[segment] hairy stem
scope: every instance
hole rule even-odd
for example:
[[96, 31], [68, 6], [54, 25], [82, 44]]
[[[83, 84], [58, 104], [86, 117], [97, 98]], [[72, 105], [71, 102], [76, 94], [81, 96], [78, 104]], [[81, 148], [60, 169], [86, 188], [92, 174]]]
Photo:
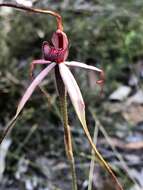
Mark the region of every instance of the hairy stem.
[[65, 87], [62, 80], [60, 75], [58, 66], [56, 66], [55, 70], [56, 82], [59, 95], [60, 101], [61, 110], [63, 118], [64, 134], [64, 138], [66, 153], [70, 164], [72, 175], [72, 188], [73, 190], [77, 190], [77, 180], [75, 168], [75, 163], [73, 155], [72, 141], [71, 137], [70, 126], [68, 125], [68, 121], [67, 104], [67, 100]]
[[57, 23], [57, 28], [62, 31], [63, 31], [62, 19], [61, 15], [51, 10], [45, 10], [37, 8], [28, 7], [21, 5], [17, 4], [5, 3], [0, 3], [0, 7], [3, 6], [7, 7], [11, 7], [17, 9], [23, 10], [35, 13], [49, 14], [55, 17], [56, 17]]

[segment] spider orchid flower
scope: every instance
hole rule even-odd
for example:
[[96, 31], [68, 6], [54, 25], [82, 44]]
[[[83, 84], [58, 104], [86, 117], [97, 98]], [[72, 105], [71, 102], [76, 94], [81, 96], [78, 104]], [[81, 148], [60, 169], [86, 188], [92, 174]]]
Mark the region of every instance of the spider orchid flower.
[[59, 72], [60, 74], [66, 89], [69, 95], [75, 110], [79, 119], [82, 124], [82, 126], [85, 122], [85, 106], [83, 98], [81, 92], [75, 79], [69, 68], [70, 67], [80, 67], [80, 68], [92, 70], [98, 72], [101, 78], [100, 80], [97, 80], [97, 84], [98, 84], [102, 85], [104, 81], [104, 74], [102, 70], [97, 68], [93, 66], [90, 66], [86, 64], [75, 61], [66, 61], [67, 59], [69, 50], [68, 49], [68, 39], [65, 33], [62, 31], [58, 29], [53, 35], [51, 40], [51, 44], [46, 41], [44, 42], [43, 43], [42, 47], [43, 59], [35, 60], [32, 62], [31, 67], [31, 74], [33, 77], [33, 72], [35, 65], [40, 64], [44, 64], [48, 66], [38, 74], [38, 75], [33, 81], [24, 94], [18, 106], [17, 111], [15, 117], [16, 118], [22, 110], [24, 106], [28, 100], [31, 96], [35, 89], [44, 79], [52, 69], [57, 66], [59, 67]]
[[35, 60], [31, 63], [30, 70], [31, 77], [33, 78], [33, 71], [36, 65], [47, 65], [47, 67], [40, 72], [33, 80], [25, 92], [18, 105], [15, 116], [13, 118], [8, 124], [8, 125], [0, 141], [0, 143], [1, 143], [8, 132], [12, 127], [15, 121], [23, 109], [25, 105], [33, 93], [34, 91], [47, 76], [51, 70], [52, 70], [57, 67], [58, 67], [60, 76], [64, 84], [65, 88], [69, 95], [77, 115], [84, 129], [87, 128], [85, 116], [85, 106], [83, 98], [81, 92], [77, 83], [74, 77], [69, 68], [70, 67], [79, 67], [81, 68], [95, 71], [99, 73], [100, 78], [101, 79], [97, 80], [97, 84], [101, 85], [101, 88], [104, 82], [104, 73], [102, 70], [95, 67], [80, 62], [74, 61], [66, 61], [68, 56], [69, 51], [68, 46], [68, 40], [67, 36], [62, 30], [58, 29], [57, 30], [53, 35], [50, 44], [46, 41], [43, 42], [42, 49], [43, 58], [41, 59]]
[[[69, 51], [68, 44], [68, 40], [67, 35], [63, 32], [62, 17], [57, 13], [50, 10], [45, 10], [28, 7], [23, 6], [15, 4], [7, 3], [0, 3], [0, 7], [2, 6], [11, 7], [36, 13], [49, 14], [55, 17], [56, 17], [57, 23], [57, 30], [53, 35], [51, 41], [51, 43], [46, 42], [48, 41], [43, 42], [42, 48], [43, 58], [38, 60], [34, 60], [31, 64], [30, 71], [31, 76], [33, 79], [33, 72], [35, 65], [39, 65], [37, 64], [43, 65], [43, 64], [47, 65], [47, 67], [41, 71], [38, 75], [32, 82], [24, 94], [20, 101], [15, 115], [8, 125], [9, 126], [11, 126], [14, 121], [15, 121], [34, 91], [36, 87], [40, 85], [40, 84], [48, 74], [51, 70], [58, 67], [59, 71], [60, 72], [58, 72], [62, 80], [69, 95], [76, 112], [79, 119], [82, 124], [82, 125], [86, 123], [85, 120], [85, 107], [81, 92], [74, 77], [69, 69], [69, 67], [80, 67], [80, 68], [92, 70], [98, 72], [100, 78], [101, 79], [97, 80], [97, 85], [98, 84], [102, 87], [104, 83], [104, 72], [100, 69], [97, 68], [93, 66], [90, 66], [86, 64], [75, 61], [66, 61], [68, 56]], [[1, 144], [1, 142], [9, 130], [8, 126], [3, 137], [0, 141]]]

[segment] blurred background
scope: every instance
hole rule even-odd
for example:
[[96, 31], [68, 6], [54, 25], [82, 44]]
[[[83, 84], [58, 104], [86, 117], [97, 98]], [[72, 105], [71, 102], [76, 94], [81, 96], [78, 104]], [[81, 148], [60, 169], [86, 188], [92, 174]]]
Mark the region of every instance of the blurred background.
[[[75, 60], [99, 67], [105, 71], [106, 77], [103, 96], [100, 96], [100, 89], [96, 84], [97, 77], [95, 72], [87, 71], [80, 69], [71, 69], [81, 89], [86, 105], [86, 112], [89, 130], [95, 141], [99, 150], [103, 156], [111, 165], [123, 186], [125, 190], [143, 190], [143, 184], [143, 87], [142, 83], [143, 79], [143, 1], [141, 0], [75, 0], [76, 1], [68, 0], [55, 1], [49, 0], [32, 0], [2, 1], [1, 2], [18, 3], [23, 5], [55, 10], [62, 15], [64, 24], [64, 30], [69, 37], [70, 47], [69, 60]], [[4, 141], [0, 147], [0, 190], [71, 190], [71, 177], [69, 167], [65, 153], [63, 134], [63, 127], [61, 121], [58, 98], [54, 81], [54, 73], [51, 73], [42, 84], [48, 93], [48, 99], [44, 97], [38, 89], [35, 92], [23, 111], [9, 137]], [[46, 40], [50, 41], [52, 34], [56, 29], [56, 23], [55, 18], [47, 15], [33, 14], [27, 12], [14, 10], [10, 8], [0, 7], [0, 134], [3, 131], [5, 126], [15, 113], [18, 102], [23, 93], [30, 83], [29, 68], [31, 60], [41, 58], [41, 50], [42, 42]], [[92, 186], [92, 190], [113, 190], [117, 188], [112, 184], [110, 176], [95, 162], [94, 167], [91, 161], [91, 149], [76, 116], [70, 101], [69, 100], [68, 105], [69, 120], [71, 127], [73, 138], [73, 143], [76, 166], [76, 170], [78, 178], [78, 186], [80, 190], [89, 190], [88, 183], [93, 176]], [[42, 69], [38, 66], [35, 72], [39, 72]]]

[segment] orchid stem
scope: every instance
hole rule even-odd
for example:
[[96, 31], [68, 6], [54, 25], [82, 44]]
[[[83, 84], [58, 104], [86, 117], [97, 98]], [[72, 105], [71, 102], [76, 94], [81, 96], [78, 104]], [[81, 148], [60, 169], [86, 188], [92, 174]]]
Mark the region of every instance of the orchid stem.
[[51, 10], [44, 10], [37, 8], [28, 7], [18, 4], [4, 3], [0, 3], [0, 7], [3, 6], [7, 7], [11, 7], [17, 9], [23, 10], [36, 13], [49, 14], [55, 17], [56, 17], [57, 23], [57, 28], [62, 31], [63, 31], [63, 28], [62, 19], [61, 15]]
[[72, 175], [72, 186], [73, 190], [77, 190], [77, 182], [75, 168], [75, 163], [73, 155], [72, 145], [71, 136], [70, 128], [68, 124], [67, 112], [67, 108], [66, 97], [66, 95], [64, 99], [64, 97], [62, 98], [60, 98], [61, 109], [63, 117], [64, 132], [65, 136], [64, 134], [65, 147], [67, 156], [70, 164]]
[[67, 104], [67, 100], [66, 91], [62, 80], [60, 76], [59, 69], [57, 66], [55, 69], [56, 82], [57, 84], [57, 90], [58, 88], [60, 102], [61, 110], [63, 118], [64, 134], [64, 138], [65, 146], [67, 157], [69, 161], [70, 166], [72, 174], [72, 188], [73, 190], [77, 190], [77, 180], [75, 168], [75, 163], [73, 153], [72, 143], [71, 136], [70, 126], [68, 125], [68, 121]]

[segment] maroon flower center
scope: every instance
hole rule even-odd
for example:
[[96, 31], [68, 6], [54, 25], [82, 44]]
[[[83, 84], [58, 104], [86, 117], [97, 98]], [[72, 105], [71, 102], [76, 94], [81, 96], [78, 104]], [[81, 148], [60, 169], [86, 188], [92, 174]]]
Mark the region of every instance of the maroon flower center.
[[44, 59], [46, 60], [50, 60], [48, 61], [59, 63], [65, 61], [64, 59], [65, 55], [65, 50], [63, 49], [58, 49], [54, 47], [50, 47], [50, 48], [49, 52], [44, 54]]
[[43, 45], [43, 53], [44, 59], [49, 61], [59, 63], [63, 62], [67, 59], [68, 53], [68, 41], [65, 33], [58, 31], [53, 34], [52, 41], [52, 46], [50, 46], [48, 42], [44, 42]]

